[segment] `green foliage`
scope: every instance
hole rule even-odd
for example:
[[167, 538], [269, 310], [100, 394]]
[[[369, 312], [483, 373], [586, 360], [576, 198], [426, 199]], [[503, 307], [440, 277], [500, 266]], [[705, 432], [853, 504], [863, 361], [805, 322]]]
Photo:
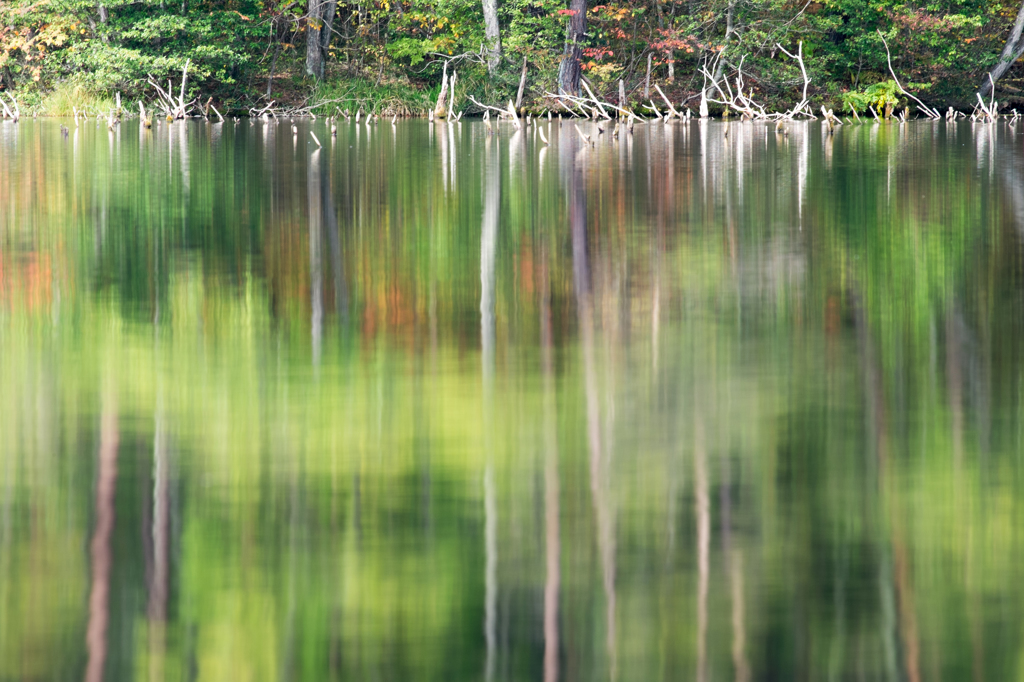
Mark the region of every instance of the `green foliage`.
[[897, 84], [892, 80], [888, 80], [871, 85], [862, 90], [843, 93], [842, 98], [844, 106], [852, 109], [860, 113], [865, 112], [869, 107], [873, 107], [879, 116], [886, 117], [900, 104], [899, 91]]
[[[832, 101], [848, 90], [847, 106], [868, 107], [866, 89], [890, 77], [880, 31], [889, 44], [894, 68], [902, 79], [923, 85], [933, 103], [969, 103], [982, 74], [996, 59], [1017, 6], [1002, 0], [940, 0], [924, 5], [908, 5], [896, 0], [830, 0], [800, 9], [786, 0], [614, 0], [589, 6], [582, 69], [592, 84], [605, 95], [614, 98], [621, 78], [636, 103], [650, 57], [653, 78], [677, 99], [695, 98], [703, 84], [702, 66], [714, 67], [719, 54], [729, 66], [718, 74], [735, 78], [734, 68], [742, 58], [749, 94], [771, 108], [788, 108], [803, 85], [800, 70], [776, 47], [802, 44], [814, 99]], [[303, 76], [308, 0], [189, 0], [163, 3], [120, 0], [105, 4], [105, 21], [95, 3], [84, 0], [11, 0], [0, 4], [0, 87], [16, 88], [24, 93], [47, 92], [70, 80], [94, 93], [120, 92], [133, 99], [147, 90], [146, 76], [178, 80], [185, 61], [190, 60], [190, 96], [213, 96], [245, 108], [266, 93], [267, 82], [275, 99], [299, 102], [319, 85]], [[530, 65], [526, 102], [536, 106], [554, 86], [563, 54], [568, 11], [565, 0], [510, 0], [499, 4], [502, 58], [496, 73], [486, 72], [480, 52], [484, 37], [480, 0], [382, 0], [372, 3], [338, 3], [328, 55], [328, 80], [404, 83], [426, 91], [439, 86], [443, 62], [449, 60], [459, 69], [466, 91], [497, 102], [515, 95], [523, 58]]]
[[104, 23], [95, 13], [97, 5], [81, 1], [31, 5], [17, 0], [0, 8], [0, 24], [8, 24], [0, 34], [0, 70], [8, 82], [39, 88], [61, 88], [70, 78], [75, 86], [95, 93], [120, 91], [132, 98], [148, 88], [146, 81], [148, 74], [160, 79], [179, 78], [186, 60], [191, 60], [189, 74], [192, 90], [224, 95], [235, 91], [248, 74], [253, 73], [265, 40], [259, 20], [263, 7], [257, 0], [240, 0], [229, 3], [165, 4], [118, 2], [106, 5], [107, 19]]
[[[506, 134], [484, 141], [456, 126], [340, 127], [337, 144], [318, 155], [331, 192], [312, 193], [312, 155], [296, 152], [289, 135], [228, 123], [212, 141], [198, 124], [161, 125], [141, 136], [130, 121], [118, 132], [82, 125], [72, 161], [54, 123], [25, 126], [0, 157], [1, 237], [0, 392], [5, 549], [0, 564], [0, 679], [81, 678], [93, 575], [100, 415], [115, 394], [119, 439], [113, 554], [108, 662], [110, 679], [477, 679], [483, 666], [485, 470], [496, 481], [499, 595], [542, 595], [546, 579], [544, 510], [559, 504], [561, 661], [606, 678], [609, 637], [632, 679], [659, 680], [696, 668], [700, 585], [707, 585], [707, 678], [734, 677], [733, 632], [744, 636], [752, 679], [886, 679], [887, 654], [912, 641], [936, 678], [961, 679], [981, 659], [991, 679], [1014, 678], [1021, 627], [1004, 608], [1024, 597], [1017, 553], [1024, 489], [1018, 474], [1024, 379], [1018, 237], [1012, 226], [1020, 166], [984, 162], [989, 151], [965, 125], [920, 136], [894, 126], [852, 126], [824, 142], [816, 125], [792, 127], [793, 145], [710, 137], [726, 156], [723, 173], [665, 172], [673, 126], [650, 126], [625, 163], [593, 163], [585, 172], [594, 342], [583, 329], [566, 195], [572, 156], [521, 154]], [[498, 348], [490, 395], [481, 379], [480, 322], [482, 180], [487, 168], [501, 168], [501, 218], [495, 267]], [[536, 679], [539, 599], [500, 598], [509, 679]], [[148, 576], [160, 499], [168, 506], [169, 591], [161, 593]], [[554, 324], [554, 370], [543, 374], [539, 342], [546, 304]], [[317, 358], [312, 306], [314, 276], [323, 278], [323, 345]], [[318, 238], [307, 227], [330, 199], [339, 220]], [[613, 572], [602, 570], [600, 519], [611, 519]], [[1008, 630], [1006, 641], [980, 647], [970, 633]], [[152, 617], [150, 593], [167, 598], [166, 620]], [[165, 436], [166, 477], [160, 474], [157, 432]], [[710, 579], [702, 579], [697, 545], [706, 547]], [[587, 439], [596, 432], [605, 444], [596, 458]], [[744, 625], [735, 627], [736, 597], [743, 599]], [[495, 407], [489, 429], [480, 415], [489, 400]], [[605, 616], [609, 584], [618, 606]], [[952, 606], [975, 604], [969, 619]]]

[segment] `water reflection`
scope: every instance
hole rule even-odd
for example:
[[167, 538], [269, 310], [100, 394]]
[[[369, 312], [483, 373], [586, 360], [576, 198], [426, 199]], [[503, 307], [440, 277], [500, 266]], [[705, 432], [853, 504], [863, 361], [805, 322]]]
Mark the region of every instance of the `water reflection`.
[[790, 124], [784, 132], [750, 122], [639, 125], [633, 133], [579, 123], [596, 144], [584, 144], [568, 121], [537, 121], [523, 132], [471, 123], [341, 124], [336, 140], [317, 150], [308, 131], [330, 141], [324, 121], [158, 124], [151, 131], [81, 124], [66, 141], [49, 121], [0, 127], [0, 678], [175, 679], [763, 679], [1008, 679], [1017, 673], [1021, 631], [1010, 605], [1023, 597], [1017, 559], [1024, 357], [1020, 350], [1022, 156], [1010, 126], [933, 123], [849, 125], [828, 136], [817, 124]]

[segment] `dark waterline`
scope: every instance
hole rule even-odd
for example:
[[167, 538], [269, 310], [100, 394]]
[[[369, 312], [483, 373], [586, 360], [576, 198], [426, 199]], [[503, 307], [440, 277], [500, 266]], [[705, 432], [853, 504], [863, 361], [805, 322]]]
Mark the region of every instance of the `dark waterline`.
[[819, 124], [682, 123], [638, 125], [632, 137], [579, 125], [598, 142], [587, 148], [568, 121], [541, 122], [552, 144], [502, 123], [492, 137], [481, 122], [341, 124], [335, 141], [325, 121], [236, 124], [80, 124], [63, 140], [58, 121], [0, 122], [0, 679], [215, 680], [867, 680], [1010, 679], [1020, 675], [1024, 588], [1023, 347], [1024, 130], [1003, 124], [931, 123], [847, 125], [830, 138]]

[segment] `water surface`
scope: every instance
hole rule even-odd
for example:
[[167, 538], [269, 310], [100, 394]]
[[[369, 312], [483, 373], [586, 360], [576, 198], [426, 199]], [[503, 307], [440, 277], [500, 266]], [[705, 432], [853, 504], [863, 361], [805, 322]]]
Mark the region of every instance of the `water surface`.
[[784, 136], [762, 124], [648, 124], [614, 138], [611, 128], [587, 147], [568, 121], [541, 122], [553, 144], [501, 124], [493, 136], [481, 122], [341, 124], [333, 141], [323, 121], [207, 123], [73, 125], [66, 140], [54, 120], [0, 125], [0, 680], [98, 680], [1006, 680], [1024, 675], [1024, 473], [1021, 462], [1024, 409], [1024, 131], [1007, 126], [934, 123], [845, 126], [832, 138], [816, 123], [792, 123]]

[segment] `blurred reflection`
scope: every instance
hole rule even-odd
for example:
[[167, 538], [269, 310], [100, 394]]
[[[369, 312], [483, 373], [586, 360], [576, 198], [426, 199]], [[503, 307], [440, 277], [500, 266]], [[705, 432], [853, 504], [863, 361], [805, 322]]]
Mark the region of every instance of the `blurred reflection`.
[[[1019, 466], [1024, 430], [1023, 278], [1019, 181], [1024, 158], [1008, 125], [850, 123], [829, 136], [814, 121], [780, 130], [742, 122], [658, 123], [597, 135], [585, 145], [568, 119], [544, 124], [551, 147], [507, 124], [399, 122], [391, 129], [339, 121], [337, 142], [316, 152], [271, 120], [210, 128], [198, 120], [118, 133], [86, 121], [65, 141], [55, 121], [0, 125], [0, 649], [0, 679], [443, 679], [646, 680], [877, 679], [1012, 679], [1018, 674], [1024, 630], [1011, 605], [1024, 598], [1017, 521], [1024, 512]], [[327, 141], [327, 122], [297, 122]]]
[[588, 260], [587, 227], [587, 198], [584, 174], [590, 150], [575, 141], [570, 145], [564, 145], [561, 158], [563, 166], [562, 172], [567, 184], [566, 192], [569, 206], [569, 227], [572, 238], [573, 283], [575, 292], [583, 367], [586, 404], [586, 429], [589, 452], [590, 483], [597, 526], [597, 544], [600, 557], [606, 610], [606, 641], [611, 679], [616, 679], [617, 662], [614, 517], [608, 491], [610, 482], [601, 442], [601, 424], [594, 342], [594, 304], [592, 298], [590, 266]]
[[104, 679], [104, 669], [108, 651], [108, 636], [112, 559], [111, 541], [115, 518], [114, 499], [116, 487], [119, 437], [116, 395], [108, 383], [102, 392], [98, 475], [95, 488], [95, 527], [90, 545], [92, 583], [89, 598], [89, 614], [86, 636], [88, 655], [85, 676], [86, 682], [94, 682]]
[[314, 367], [319, 367], [322, 343], [324, 306], [323, 301], [322, 237], [327, 213], [334, 213], [330, 203], [331, 190], [327, 183], [327, 167], [321, 167], [320, 154], [322, 150], [318, 149], [313, 151], [310, 157], [307, 183], [309, 220], [308, 224], [309, 238], [312, 355]]
[[558, 678], [559, 662], [559, 609], [561, 570], [561, 546], [558, 456], [554, 354], [549, 267], [547, 251], [541, 248], [539, 273], [541, 365], [543, 374], [545, 516], [545, 538], [546, 572], [544, 598], [544, 682], [556, 682]]
[[486, 644], [485, 678], [488, 682], [494, 678], [497, 641], [497, 608], [498, 588], [497, 577], [498, 555], [497, 524], [497, 505], [494, 476], [493, 437], [495, 350], [495, 264], [501, 192], [501, 169], [497, 151], [492, 151], [490, 138], [485, 141], [483, 211], [480, 264], [481, 298], [480, 302], [483, 420], [482, 426], [485, 454], [484, 492], [485, 528], [485, 610], [484, 629]]

